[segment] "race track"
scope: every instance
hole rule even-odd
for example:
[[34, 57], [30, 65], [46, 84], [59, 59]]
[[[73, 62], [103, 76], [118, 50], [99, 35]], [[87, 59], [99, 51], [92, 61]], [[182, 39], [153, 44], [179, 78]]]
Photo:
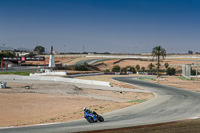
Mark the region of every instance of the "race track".
[[79, 120], [71, 122], [61, 123], [46, 125], [42, 125], [26, 127], [12, 128], [4, 129], [0, 129], [0, 133], [51, 133], [60, 133], [73, 132], [84, 131], [97, 130], [115, 128], [143, 125], [151, 124], [168, 122], [186, 119], [196, 116], [200, 115], [200, 93], [193, 92], [172, 87], [165, 86], [143, 81], [133, 78], [128, 77], [126, 78], [123, 77], [119, 78], [114, 79], [132, 84], [141, 88], [141, 89], [145, 89], [154, 92], [156, 96], [154, 99], [148, 101], [141, 104], [112, 112], [104, 114], [105, 122], [101, 123], [89, 123], [84, 119]]

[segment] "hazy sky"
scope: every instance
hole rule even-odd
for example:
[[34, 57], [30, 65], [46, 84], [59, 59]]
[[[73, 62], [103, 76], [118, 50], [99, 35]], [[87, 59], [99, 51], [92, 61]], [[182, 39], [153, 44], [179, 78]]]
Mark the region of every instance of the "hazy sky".
[[151, 52], [154, 46], [160, 45], [166, 49], [167, 53], [174, 52], [186, 52], [189, 50], [196, 52], [200, 52], [200, 0], [0, 0], [0, 44], [5, 43], [7, 47], [11, 47], [15, 48], [22, 47], [32, 49], [38, 44], [44, 46], [49, 51], [52, 44], [55, 49], [61, 52], [82, 52], [84, 47], [85, 51], [107, 52], [119, 52], [140, 53]]

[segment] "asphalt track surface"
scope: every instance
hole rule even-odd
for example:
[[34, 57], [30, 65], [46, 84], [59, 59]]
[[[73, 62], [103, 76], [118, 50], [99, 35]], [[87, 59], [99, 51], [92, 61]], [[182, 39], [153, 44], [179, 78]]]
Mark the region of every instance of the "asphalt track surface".
[[0, 72], [13, 72], [26, 71], [36, 71], [41, 69], [42, 68], [44, 68], [44, 66], [40, 66], [40, 69], [38, 66], [33, 67], [32, 65], [32, 67], [26, 66], [19, 66], [21, 67], [16, 67], [8, 68], [7, 70], [3, 69], [4, 70], [0, 69]]
[[119, 78], [114, 78], [117, 80], [129, 83], [139, 87], [153, 92], [156, 96], [155, 98], [146, 102], [134, 106], [104, 114], [103, 115], [105, 122], [99, 123], [89, 123], [84, 119], [74, 121], [70, 122], [61, 123], [46, 125], [40, 125], [24, 127], [13, 128], [1, 129], [0, 132], [3, 133], [59, 133], [76, 132], [85, 131], [98, 130], [116, 128], [127, 127], [152, 124], [176, 121], [186, 119], [200, 115], [200, 93], [180, 89], [152, 83], [128, 77], [127, 78], [121, 77]]

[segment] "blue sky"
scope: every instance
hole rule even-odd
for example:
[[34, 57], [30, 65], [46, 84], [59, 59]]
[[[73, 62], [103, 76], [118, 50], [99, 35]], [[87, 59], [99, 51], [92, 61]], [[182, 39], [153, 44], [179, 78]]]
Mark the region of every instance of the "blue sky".
[[83, 52], [83, 44], [86, 52], [94, 51], [99, 52], [117, 52], [140, 53], [150, 53], [153, 47], [160, 45], [166, 49], [167, 53], [174, 52], [186, 53], [189, 49], [195, 52], [200, 52], [200, 0], [0, 0], [0, 43], [6, 43], [6, 46], [16, 48], [21, 47], [33, 49], [37, 45], [42, 45], [49, 51], [52, 44], [55, 49], [61, 52]]

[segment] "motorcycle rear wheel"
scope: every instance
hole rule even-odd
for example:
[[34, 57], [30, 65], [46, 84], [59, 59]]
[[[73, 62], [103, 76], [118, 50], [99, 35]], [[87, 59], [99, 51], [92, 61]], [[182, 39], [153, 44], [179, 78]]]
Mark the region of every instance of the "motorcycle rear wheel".
[[100, 122], [104, 122], [104, 118], [100, 115], [98, 115], [98, 119]]

